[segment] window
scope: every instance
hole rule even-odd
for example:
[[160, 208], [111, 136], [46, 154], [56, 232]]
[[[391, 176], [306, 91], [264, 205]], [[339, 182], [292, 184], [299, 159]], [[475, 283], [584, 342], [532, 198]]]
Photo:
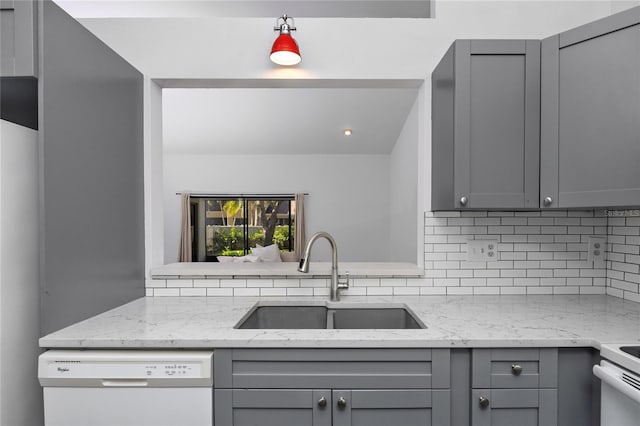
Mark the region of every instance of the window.
[[226, 196], [224, 197], [192, 197], [192, 223], [194, 228], [193, 243], [193, 255], [194, 261], [217, 261], [217, 256], [242, 256], [250, 253], [250, 250], [258, 245], [265, 246], [276, 243], [281, 251], [294, 251], [295, 207], [294, 196]]

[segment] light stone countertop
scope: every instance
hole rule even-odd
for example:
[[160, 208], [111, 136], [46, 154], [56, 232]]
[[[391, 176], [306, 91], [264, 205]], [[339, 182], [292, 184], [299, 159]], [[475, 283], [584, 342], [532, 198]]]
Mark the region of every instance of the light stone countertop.
[[[177, 279], [182, 278], [199, 279], [229, 277], [262, 277], [266, 278], [279, 277], [308, 278], [326, 278], [331, 276], [331, 262], [311, 262], [309, 273], [302, 273], [297, 270], [298, 262], [266, 262], [244, 263], [196, 262], [186, 262], [182, 263], [173, 263], [154, 268], [150, 271], [153, 279]], [[423, 275], [423, 271], [414, 264], [397, 262], [340, 262], [338, 266], [340, 276], [348, 272], [353, 277], [419, 277]]]
[[189, 297], [148, 297], [139, 299], [41, 338], [40, 346], [44, 348], [210, 348], [233, 347], [529, 347], [535, 346], [582, 347], [591, 346], [597, 348], [603, 343], [640, 343], [640, 304], [607, 296], [556, 295], [552, 296], [467, 296], [365, 297], [345, 296], [342, 303], [404, 303], [428, 326], [426, 330], [241, 330], [232, 328], [255, 303], [323, 303], [325, 298]]

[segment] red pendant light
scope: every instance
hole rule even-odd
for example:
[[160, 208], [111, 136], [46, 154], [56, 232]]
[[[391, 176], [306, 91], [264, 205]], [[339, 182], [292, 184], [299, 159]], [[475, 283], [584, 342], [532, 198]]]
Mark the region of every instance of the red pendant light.
[[297, 65], [301, 60], [300, 50], [297, 43], [290, 33], [290, 32], [295, 30], [293, 18], [289, 17], [286, 14], [277, 19], [274, 31], [279, 31], [279, 35], [276, 39], [271, 49], [270, 60], [278, 65], [289, 66]]

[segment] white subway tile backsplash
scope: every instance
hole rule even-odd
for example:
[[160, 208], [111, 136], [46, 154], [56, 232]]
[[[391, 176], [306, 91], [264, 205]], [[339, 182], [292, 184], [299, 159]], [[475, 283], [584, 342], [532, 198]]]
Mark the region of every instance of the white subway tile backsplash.
[[591, 295], [599, 295], [607, 293], [605, 287], [580, 287], [580, 294]]
[[287, 294], [287, 296], [304, 296], [308, 297], [313, 296], [313, 288], [286, 288]]
[[442, 287], [424, 287], [420, 288], [420, 295], [446, 295], [446, 288]]
[[579, 294], [580, 292], [580, 287], [570, 286], [566, 286], [568, 287], [553, 287], [553, 294]]
[[313, 288], [313, 295], [316, 296], [322, 296], [327, 297], [330, 295], [330, 291], [329, 288], [322, 288], [317, 287]]
[[193, 287], [193, 280], [183, 279], [176, 279], [174, 280], [167, 280], [167, 288], [184, 288]]
[[625, 291], [624, 294], [624, 298], [635, 302], [640, 302], [640, 294], [637, 292], [631, 292]]
[[261, 288], [260, 291], [260, 296], [278, 296], [282, 297], [286, 296], [286, 288]]
[[529, 295], [549, 295], [553, 294], [553, 288], [556, 288], [554, 287], [526, 287], [527, 293]]
[[150, 280], [146, 280], [145, 284], [146, 288], [167, 288], [167, 283], [166, 285], [167, 280], [163, 279], [152, 279]]
[[393, 295], [393, 288], [391, 287], [368, 287], [367, 290], [367, 295]]
[[526, 288], [520, 287], [501, 287], [500, 290], [500, 294], [505, 295], [522, 295], [526, 294]]
[[207, 294], [207, 289], [205, 288], [180, 288], [179, 291], [180, 292], [180, 296], [206, 296]]
[[[452, 295], [515, 294], [605, 294], [640, 302], [640, 217], [604, 217], [600, 211], [555, 211], [528, 211], [524, 212], [500, 211], [426, 212], [424, 219], [424, 276], [419, 278], [387, 278], [359, 277], [351, 280], [351, 288], [344, 292], [348, 295]], [[328, 295], [329, 280], [322, 278], [287, 278], [272, 279], [211, 277], [213, 279], [160, 277], [146, 281], [146, 295], [151, 296], [299, 296]], [[495, 240], [499, 243], [496, 261], [468, 261], [466, 243], [471, 240]], [[606, 262], [591, 262], [587, 260], [588, 238], [593, 235], [607, 237]]]
[[258, 288], [233, 288], [233, 295], [236, 296], [240, 297], [247, 296], [259, 296], [260, 294], [260, 289]]
[[475, 287], [473, 290], [473, 294], [476, 295], [499, 295], [500, 293], [500, 288], [498, 287]]
[[172, 297], [179, 296], [180, 294], [180, 289], [178, 288], [155, 288], [154, 291], [154, 298], [155, 296], [164, 297]]
[[418, 287], [392, 287], [393, 289], [393, 295], [419, 295], [420, 293], [420, 288]]

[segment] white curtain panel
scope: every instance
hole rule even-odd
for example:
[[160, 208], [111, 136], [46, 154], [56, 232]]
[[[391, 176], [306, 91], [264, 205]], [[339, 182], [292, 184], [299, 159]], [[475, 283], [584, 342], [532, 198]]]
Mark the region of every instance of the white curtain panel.
[[296, 211], [295, 220], [294, 249], [297, 260], [301, 259], [304, 249], [306, 242], [306, 237], [304, 213], [304, 199], [305, 197], [303, 193], [296, 193], [295, 196], [295, 201]]

